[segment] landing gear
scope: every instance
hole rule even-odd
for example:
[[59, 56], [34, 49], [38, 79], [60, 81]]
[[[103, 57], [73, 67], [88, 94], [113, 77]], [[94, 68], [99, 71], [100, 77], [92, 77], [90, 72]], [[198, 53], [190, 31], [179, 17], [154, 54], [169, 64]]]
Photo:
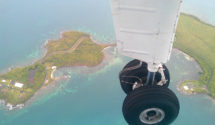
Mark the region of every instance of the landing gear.
[[122, 111], [123, 109], [123, 114], [125, 119], [129, 125], [167, 125], [174, 121], [178, 115], [180, 107], [179, 102], [176, 96], [168, 87], [170, 79], [169, 72], [166, 66], [164, 65], [157, 71], [159, 72], [152, 73], [147, 70], [147, 63], [137, 60], [133, 60], [127, 64], [119, 74], [120, 83], [122, 88], [127, 95], [124, 101]]
[[[119, 74], [119, 78], [120, 80], [121, 86], [124, 92], [127, 94], [133, 91], [136, 85], [137, 86], [146, 86], [150, 83], [147, 83], [147, 78], [148, 74], [147, 63], [139, 61], [140, 60], [133, 60], [128, 63]], [[170, 75], [168, 70], [166, 66], [164, 65], [163, 65], [162, 69], [154, 74], [155, 75], [154, 82], [153, 86], [158, 86], [163, 88], [167, 88], [169, 86], [170, 80]]]
[[167, 88], [146, 87], [140, 87], [132, 92], [125, 98], [123, 106], [123, 114], [125, 119], [129, 124], [130, 125], [166, 125], [170, 123], [178, 116], [179, 110], [179, 104], [178, 100], [176, 96], [172, 91]]

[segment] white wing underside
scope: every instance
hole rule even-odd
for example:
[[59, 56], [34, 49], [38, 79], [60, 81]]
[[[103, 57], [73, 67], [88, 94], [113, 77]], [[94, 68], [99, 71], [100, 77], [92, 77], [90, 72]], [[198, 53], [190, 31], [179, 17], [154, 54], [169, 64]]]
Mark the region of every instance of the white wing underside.
[[115, 29], [117, 44], [118, 52], [123, 55], [144, 61], [148, 63], [166, 63], [169, 59], [172, 49], [178, 19], [179, 15], [180, 6], [182, 1], [180, 0], [111, 0], [111, 4], [113, 15]]

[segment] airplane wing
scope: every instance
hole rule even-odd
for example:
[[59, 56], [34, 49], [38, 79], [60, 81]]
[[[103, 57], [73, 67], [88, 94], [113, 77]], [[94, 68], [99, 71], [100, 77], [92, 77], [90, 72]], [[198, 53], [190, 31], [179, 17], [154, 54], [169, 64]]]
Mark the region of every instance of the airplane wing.
[[179, 17], [180, 7], [182, 0], [111, 0], [111, 6], [112, 10], [116, 36], [118, 52], [123, 55], [144, 61], [148, 63], [165, 63], [169, 60], [172, 49], [177, 23]]

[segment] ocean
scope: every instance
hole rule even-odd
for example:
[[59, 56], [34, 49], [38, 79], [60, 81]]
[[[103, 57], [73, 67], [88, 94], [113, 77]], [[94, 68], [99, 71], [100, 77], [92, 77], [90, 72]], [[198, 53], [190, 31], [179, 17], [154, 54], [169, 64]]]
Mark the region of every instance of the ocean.
[[[118, 73], [122, 68], [130, 59], [116, 54], [114, 48], [109, 48], [104, 51], [110, 56], [100, 65], [94, 68], [80, 67], [75, 67], [60, 69], [54, 75], [70, 74], [70, 79], [56, 82], [46, 88], [39, 91], [27, 104], [22, 110], [8, 111], [0, 106], [0, 125], [126, 125], [121, 110], [123, 101], [126, 95], [122, 91], [119, 84]], [[109, 0], [33, 0], [0, 0], [0, 72], [5, 72], [10, 67], [17, 67], [30, 64], [42, 57], [45, 53], [44, 44], [47, 39], [58, 39], [61, 31], [76, 30], [86, 32], [90, 34], [100, 43], [110, 43], [114, 42], [114, 33], [112, 21], [112, 16], [110, 11]], [[179, 98], [181, 106], [179, 117], [172, 125], [213, 125], [215, 122], [215, 103], [209, 96], [200, 94], [188, 96], [181, 93], [177, 90], [178, 85], [182, 80], [191, 79], [198, 79], [200, 68], [196, 62], [187, 60], [183, 54], [176, 50], [174, 50], [171, 60], [167, 65], [171, 73], [171, 79], [170, 88], [176, 93]], [[198, 17], [205, 22], [215, 25], [215, 9], [215, 0], [184, 0], [182, 6], [182, 12], [192, 14]]]

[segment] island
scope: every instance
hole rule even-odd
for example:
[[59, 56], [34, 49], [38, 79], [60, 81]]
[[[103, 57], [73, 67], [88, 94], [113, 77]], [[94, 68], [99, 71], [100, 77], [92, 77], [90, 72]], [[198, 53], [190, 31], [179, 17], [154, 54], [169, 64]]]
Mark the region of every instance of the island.
[[[79, 66], [95, 66], [101, 63], [104, 57], [103, 49], [108, 46], [114, 46], [115, 44], [106, 45], [102, 44], [98, 44], [94, 42], [88, 34], [80, 32], [74, 31], [68, 32], [63, 32], [58, 40], [51, 40], [44, 46], [47, 50], [46, 55], [41, 59], [35, 62], [34, 64], [23, 67], [14, 68], [9, 71], [5, 73], [0, 75], [0, 99], [5, 101], [10, 107], [24, 104], [28, 100], [42, 87], [48, 85], [56, 80], [53, 75], [53, 72], [57, 69], [64, 67]], [[200, 65], [202, 69], [202, 72], [199, 72], [200, 76], [198, 80], [191, 81], [191, 80], [182, 82], [180, 86], [181, 91], [189, 94], [198, 93], [206, 93], [215, 99], [215, 75], [213, 74], [215, 70], [215, 26], [210, 25], [205, 23], [201, 21], [197, 18], [193, 16], [185, 14], [181, 14], [178, 24], [175, 40], [174, 47], [180, 50], [194, 58]]]
[[191, 15], [185, 14], [181, 14], [178, 24], [174, 46], [176, 48], [177, 48], [192, 57], [198, 62], [202, 69], [202, 72], [199, 72], [200, 76], [201, 77], [197, 80], [193, 81], [189, 80], [190, 81], [184, 81], [180, 86], [180, 90], [188, 94], [199, 93], [205, 93], [209, 95], [215, 99], [215, 77], [214, 73], [215, 69], [215, 26], [210, 25], [203, 22], [199, 19]]
[[29, 99], [33, 96], [35, 92], [43, 86], [47, 85], [54, 81], [53, 73], [57, 68], [75, 66], [95, 66], [101, 63], [104, 57], [103, 49], [109, 45], [95, 43], [88, 34], [80, 32], [74, 31], [68, 32], [63, 32], [58, 40], [49, 40], [45, 47], [47, 50], [46, 54], [44, 57], [33, 64], [28, 66], [15, 68], [5, 73], [0, 75], [0, 99], [5, 101], [8, 106], [11, 107], [18, 105], [22, 105]]

